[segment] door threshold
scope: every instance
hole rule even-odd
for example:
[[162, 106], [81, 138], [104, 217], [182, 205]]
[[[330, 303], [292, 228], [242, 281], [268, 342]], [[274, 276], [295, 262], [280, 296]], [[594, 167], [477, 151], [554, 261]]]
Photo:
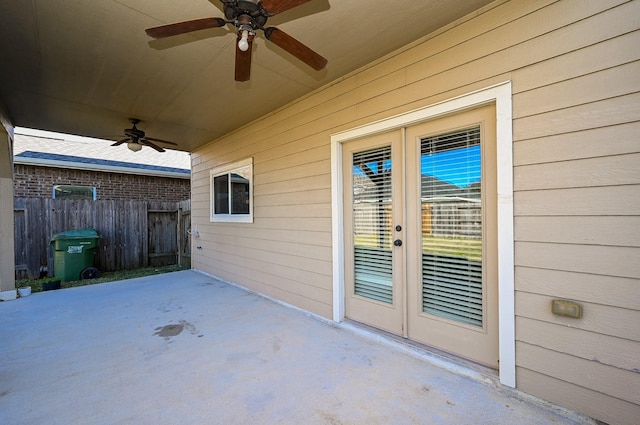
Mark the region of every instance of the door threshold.
[[498, 370], [470, 360], [465, 358], [448, 353], [434, 347], [391, 333], [351, 319], [345, 318], [338, 326], [365, 337], [385, 344], [405, 352], [413, 356], [426, 361], [434, 365], [457, 374], [465, 376], [489, 384], [500, 386], [499, 374]]

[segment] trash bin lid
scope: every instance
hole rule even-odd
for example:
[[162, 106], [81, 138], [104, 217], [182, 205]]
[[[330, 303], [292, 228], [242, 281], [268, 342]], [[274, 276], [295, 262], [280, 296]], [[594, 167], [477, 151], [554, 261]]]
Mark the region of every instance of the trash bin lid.
[[77, 239], [98, 238], [102, 238], [95, 229], [87, 228], [88, 229], [68, 230], [70, 231], [61, 232], [56, 234], [52, 237], [51, 241], [71, 239]]

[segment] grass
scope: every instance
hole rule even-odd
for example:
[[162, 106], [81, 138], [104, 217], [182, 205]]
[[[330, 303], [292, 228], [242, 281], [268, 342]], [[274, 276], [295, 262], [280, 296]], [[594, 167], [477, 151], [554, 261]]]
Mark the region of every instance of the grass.
[[[423, 235], [422, 242], [422, 248], [424, 253], [439, 255], [457, 256], [466, 258], [472, 261], [482, 261], [482, 241], [478, 239], [448, 238], [435, 237]], [[374, 247], [378, 247], [379, 240], [377, 235], [356, 235], [354, 239], [357, 246]], [[390, 251], [392, 240], [388, 239], [383, 247]]]
[[[61, 289], [96, 284], [113, 281], [123, 280], [159, 274], [177, 271], [186, 269], [175, 265], [169, 266], [153, 267], [131, 270], [127, 270], [111, 272], [103, 272], [99, 278], [65, 282], [61, 284]], [[23, 279], [16, 281], [16, 288], [31, 286], [33, 292], [41, 292], [43, 283], [52, 279], [50, 278], [42, 279]]]
[[482, 261], [482, 241], [478, 239], [443, 238], [442, 238], [423, 236], [422, 242], [423, 252], [438, 255], [446, 255], [466, 258], [471, 261]]

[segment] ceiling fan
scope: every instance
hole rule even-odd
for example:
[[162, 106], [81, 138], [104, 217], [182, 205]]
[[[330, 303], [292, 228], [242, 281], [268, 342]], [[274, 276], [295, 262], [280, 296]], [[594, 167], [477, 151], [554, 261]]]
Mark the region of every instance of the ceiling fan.
[[159, 139], [148, 137], [145, 136], [145, 132], [137, 128], [136, 125], [142, 121], [133, 117], [129, 119], [132, 124], [132, 128], [124, 129], [124, 138], [111, 145], [112, 146], [118, 146], [127, 142], [127, 147], [134, 152], [140, 151], [143, 145], [148, 146], [159, 152], [165, 152], [165, 150], [152, 142], [157, 142], [177, 146], [176, 143]]
[[155, 27], [145, 30], [148, 36], [158, 39], [210, 28], [222, 27], [228, 24], [234, 25], [237, 29], [237, 36], [235, 64], [235, 81], [246, 81], [250, 80], [251, 55], [252, 43], [257, 30], [262, 30], [267, 39], [316, 70], [322, 70], [326, 65], [328, 60], [323, 57], [283, 31], [275, 27], [265, 27], [268, 18], [307, 2], [311, 0], [222, 0], [225, 19], [213, 17], [198, 19]]

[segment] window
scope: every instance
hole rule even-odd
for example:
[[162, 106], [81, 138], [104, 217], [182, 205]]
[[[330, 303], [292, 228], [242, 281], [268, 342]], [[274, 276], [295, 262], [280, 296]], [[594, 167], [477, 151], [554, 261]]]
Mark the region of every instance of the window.
[[253, 222], [252, 179], [252, 158], [231, 164], [211, 170], [210, 175], [211, 199], [211, 222]]
[[70, 199], [79, 200], [81, 199], [96, 200], [96, 187], [84, 186], [62, 185], [53, 185], [53, 193], [52, 195], [53, 199]]

